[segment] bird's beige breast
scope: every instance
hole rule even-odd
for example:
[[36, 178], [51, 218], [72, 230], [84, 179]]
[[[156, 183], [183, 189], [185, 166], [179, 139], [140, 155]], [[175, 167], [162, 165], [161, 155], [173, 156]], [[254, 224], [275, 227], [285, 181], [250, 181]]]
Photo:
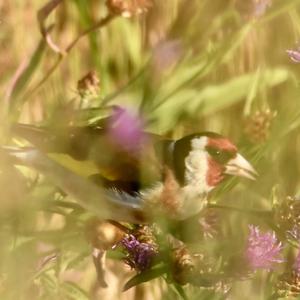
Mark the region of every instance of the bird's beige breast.
[[180, 186], [171, 171], [167, 170], [165, 175], [165, 179], [163, 183], [159, 183], [152, 188], [147, 190], [142, 193], [142, 197], [145, 201], [146, 209], [149, 209], [149, 213], [157, 214], [162, 214], [166, 215], [171, 218], [176, 219], [184, 219], [194, 215], [201, 211], [207, 204], [207, 194], [202, 191], [199, 187], [192, 185]]

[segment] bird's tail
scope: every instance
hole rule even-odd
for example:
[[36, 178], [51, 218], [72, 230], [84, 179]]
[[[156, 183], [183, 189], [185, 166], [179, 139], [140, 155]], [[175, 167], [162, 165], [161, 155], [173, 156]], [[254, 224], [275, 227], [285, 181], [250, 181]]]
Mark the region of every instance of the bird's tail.
[[28, 141], [34, 145], [36, 145], [43, 149], [45, 147], [50, 145], [46, 145], [44, 144], [49, 142], [48, 141], [52, 140], [50, 137], [50, 133], [45, 130], [44, 128], [28, 124], [16, 123], [11, 126], [11, 130], [12, 134], [22, 138]]
[[124, 192], [104, 189], [98, 186], [84, 178], [74, 173], [61, 165], [36, 148], [24, 148], [5, 146], [0, 147], [0, 156], [9, 159], [13, 164], [29, 166], [35, 169], [46, 176], [56, 185], [69, 195], [73, 197], [80, 205], [102, 219], [109, 219], [126, 222], [141, 223], [145, 222], [145, 217], [143, 209], [143, 201], [137, 196], [132, 196]]

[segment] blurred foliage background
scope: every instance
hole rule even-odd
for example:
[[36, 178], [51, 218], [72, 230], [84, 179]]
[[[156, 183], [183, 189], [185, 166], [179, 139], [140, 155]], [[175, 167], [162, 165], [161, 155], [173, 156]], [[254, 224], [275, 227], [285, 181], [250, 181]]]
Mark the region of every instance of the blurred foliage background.
[[[53, 126], [59, 124], [85, 125], [94, 123], [105, 116], [112, 105], [128, 107], [142, 115], [148, 131], [176, 138], [189, 133], [207, 130], [222, 133], [238, 144], [241, 153], [251, 161], [260, 175], [257, 182], [229, 181], [211, 196], [211, 201], [248, 209], [271, 209], [273, 204], [284, 200], [287, 195], [299, 195], [300, 103], [299, 83], [300, 65], [291, 60], [286, 49], [297, 49], [300, 35], [300, 0], [219, 0], [125, 1], [131, 5], [127, 10], [114, 10], [102, 0], [89, 0], [49, 1], [58, 4], [53, 11], [39, 14], [41, 23], [37, 22], [37, 14], [47, 2], [39, 0], [0, 1], [0, 93], [2, 102], [0, 106], [1, 142], [5, 143], [10, 140], [9, 125], [15, 121]], [[23, 175], [3, 162], [5, 172], [0, 173], [1, 196], [0, 223], [0, 294], [3, 299], [175, 299], [181, 296], [159, 279], [122, 293], [122, 285], [134, 273], [120, 263], [108, 259], [106, 273], [108, 288], [99, 287], [91, 256], [92, 249], [87, 230], [91, 215], [74, 204], [68, 207], [68, 197], [62, 201], [55, 187], [45, 179], [37, 185], [34, 171], [25, 174], [30, 180], [30, 185]], [[221, 242], [231, 245], [233, 254], [242, 246], [249, 222], [266, 226], [263, 218], [224, 210], [222, 219], [228, 240]], [[265, 299], [273, 275], [262, 271], [255, 279], [235, 282], [231, 292], [231, 299], [242, 299]], [[222, 299], [221, 295], [206, 289], [185, 287], [189, 299]], [[48, 30], [46, 36], [52, 39], [52, 49], [41, 35], [41, 27]], [[101, 228], [101, 234], [114, 235], [110, 228]], [[98, 27], [76, 40], [86, 30], [92, 29], [95, 23]], [[212, 248], [217, 254], [223, 243]], [[107, 1], [116, 5], [117, 1]], [[97, 23], [104, 18], [105, 23]]]

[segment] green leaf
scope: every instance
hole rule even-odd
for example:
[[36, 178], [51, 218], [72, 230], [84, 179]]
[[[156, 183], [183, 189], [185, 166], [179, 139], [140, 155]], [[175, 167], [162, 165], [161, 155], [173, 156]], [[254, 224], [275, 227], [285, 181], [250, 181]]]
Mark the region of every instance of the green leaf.
[[[191, 112], [199, 108], [200, 104], [202, 109], [201, 112], [202, 115], [208, 115], [220, 110], [228, 107], [244, 99], [247, 95], [252, 82], [256, 76], [256, 72], [250, 73], [232, 79], [222, 84], [213, 86], [209, 86], [202, 91], [198, 95], [197, 100], [191, 103], [189, 109]], [[269, 69], [262, 71], [261, 76], [261, 81], [268, 87], [272, 87], [284, 82], [288, 79], [289, 75], [288, 71], [285, 69], [278, 68], [276, 69]]]
[[259, 89], [259, 85], [261, 72], [261, 68], [258, 68], [256, 72], [255, 73], [253, 80], [249, 89], [249, 91], [244, 108], [244, 115], [246, 116], [250, 115], [252, 105], [257, 94]]
[[217, 67], [231, 60], [237, 50], [253, 26], [253, 23], [248, 23], [240, 29], [237, 33], [232, 35], [230, 39], [221, 42], [216, 45], [216, 50], [211, 53], [200, 53], [197, 58], [188, 60], [186, 56], [186, 62], [181, 64], [181, 66], [172, 72], [172, 76], [166, 81], [158, 92], [158, 96], [154, 104], [154, 109], [156, 109], [168, 101], [172, 101], [172, 97], [176, 96], [179, 92], [193, 83], [197, 78], [197, 80], [211, 73]]
[[[217, 85], [209, 85], [200, 91], [196, 89], [184, 89], [178, 92], [172, 97], [158, 108], [151, 116], [159, 120], [159, 127], [161, 131], [166, 131], [175, 126], [179, 116], [184, 113], [195, 116], [196, 115], [206, 116], [211, 115], [223, 109], [225, 109], [241, 101], [244, 101], [253, 88], [253, 81], [255, 81], [257, 76], [257, 71], [239, 76]], [[285, 82], [289, 78], [290, 74], [285, 68], [277, 68], [275, 69], [271, 69], [261, 70], [259, 87], [255, 87], [257, 89], [269, 88]], [[163, 118], [159, 117], [163, 115]]]
[[166, 273], [167, 269], [166, 266], [163, 266], [159, 267], [144, 271], [143, 272], [136, 275], [129, 280], [124, 286], [123, 291], [125, 291], [135, 286], [140, 284], [154, 279], [161, 276]]
[[45, 290], [51, 292], [51, 293], [55, 293], [57, 290], [57, 279], [53, 270], [47, 272], [43, 272], [40, 278], [42, 286], [43, 286]]
[[296, 8], [297, 4], [298, 6], [300, 2], [300, 0], [292, 0], [288, 1], [278, 1], [276, 7], [274, 4], [274, 8], [269, 10], [269, 12], [256, 24], [260, 26], [262, 25], [262, 23], [267, 22], [280, 15], [281, 14], [285, 13], [292, 9]]
[[[86, 28], [90, 27], [93, 23], [93, 21], [91, 15], [90, 6], [88, 2], [86, 1], [78, 0], [74, 0], [74, 2], [77, 8], [79, 15], [79, 20], [83, 27]], [[90, 47], [90, 51], [93, 63], [96, 67], [100, 67], [99, 45], [98, 44], [97, 33], [95, 32], [91, 32], [88, 36]]]
[[188, 300], [188, 298], [182, 286], [178, 284], [173, 284], [174, 287], [176, 291], [181, 297], [182, 299], [187, 300]]
[[83, 300], [88, 300], [90, 299], [87, 293], [81, 288], [76, 284], [72, 282], [64, 282], [61, 286], [62, 293], [67, 297], [69, 297], [66, 299]]
[[22, 99], [22, 101], [20, 100], [19, 96], [24, 89], [26, 88], [38, 67], [40, 63], [44, 53], [46, 46], [46, 42], [42, 39], [39, 43], [32, 56], [28, 64], [22, 72], [18, 77], [15, 82], [9, 96], [8, 96], [11, 100], [9, 104], [9, 109], [11, 113], [13, 113], [26, 99]]

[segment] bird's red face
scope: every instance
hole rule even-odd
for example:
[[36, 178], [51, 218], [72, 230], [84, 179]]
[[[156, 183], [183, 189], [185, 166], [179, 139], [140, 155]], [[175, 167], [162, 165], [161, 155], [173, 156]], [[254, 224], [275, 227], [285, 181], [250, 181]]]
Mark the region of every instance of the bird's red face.
[[207, 140], [205, 148], [208, 154], [207, 160], [208, 168], [206, 175], [206, 181], [208, 186], [213, 187], [217, 186], [224, 178], [225, 165], [228, 160], [236, 156], [237, 152], [237, 147], [233, 144], [227, 139], [222, 137], [219, 138], [207, 137]]
[[[204, 192], [208, 192], [218, 185], [225, 177], [227, 175], [239, 176], [251, 179], [255, 179], [257, 173], [247, 160], [240, 155], [236, 146], [228, 139], [220, 135], [210, 132], [206, 132], [201, 134], [196, 134], [189, 136], [177, 141], [175, 145], [175, 168], [177, 172], [181, 173], [181, 182], [185, 185], [193, 185]], [[177, 157], [179, 152], [185, 156], [184, 161], [176, 159], [176, 150], [177, 152]]]

